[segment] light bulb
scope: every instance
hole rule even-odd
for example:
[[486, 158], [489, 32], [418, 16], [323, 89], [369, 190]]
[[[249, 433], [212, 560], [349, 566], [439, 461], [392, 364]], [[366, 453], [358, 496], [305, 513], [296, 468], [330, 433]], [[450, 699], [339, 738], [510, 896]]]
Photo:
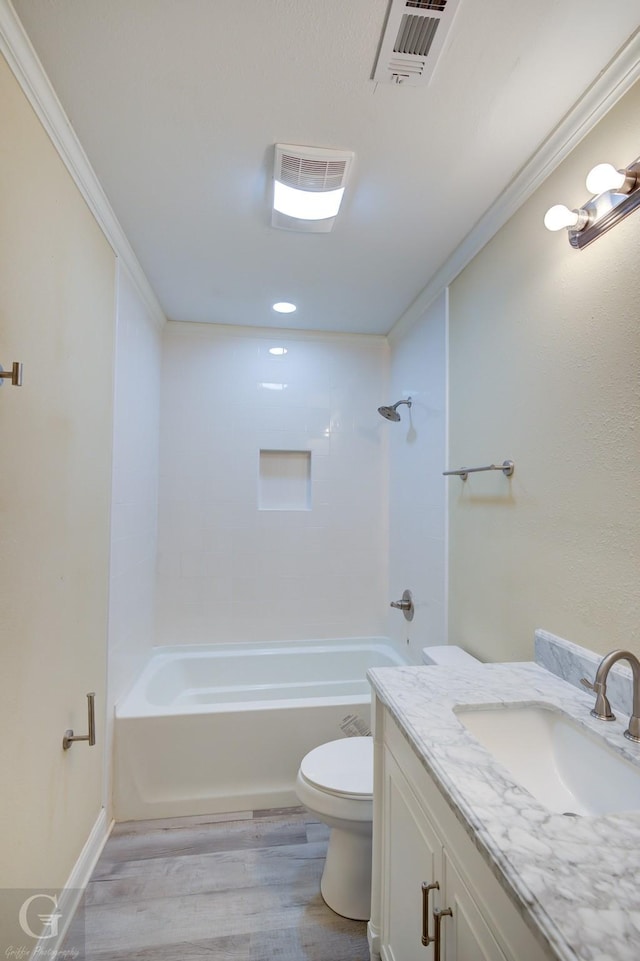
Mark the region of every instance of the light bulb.
[[594, 195], [599, 195], [607, 191], [612, 190], [618, 191], [626, 185], [627, 181], [627, 177], [626, 172], [617, 169], [611, 164], [605, 163], [594, 166], [587, 176], [586, 181], [587, 190]]
[[576, 228], [580, 219], [579, 212], [575, 210], [571, 210], [565, 205], [559, 204], [551, 207], [546, 213], [544, 219], [544, 224], [547, 229], [551, 231], [557, 231], [566, 228]]

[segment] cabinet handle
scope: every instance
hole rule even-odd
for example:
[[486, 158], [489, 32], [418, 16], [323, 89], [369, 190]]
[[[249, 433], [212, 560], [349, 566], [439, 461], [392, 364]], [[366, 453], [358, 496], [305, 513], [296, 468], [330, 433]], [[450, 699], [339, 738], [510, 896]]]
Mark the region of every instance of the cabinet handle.
[[428, 932], [429, 912], [429, 892], [432, 890], [439, 890], [439, 882], [428, 884], [423, 881], [422, 886], [422, 936], [421, 941], [423, 946], [428, 946], [434, 939], [430, 937]]
[[441, 961], [441, 955], [440, 951], [441, 943], [441, 919], [446, 916], [452, 917], [453, 913], [451, 908], [447, 908], [445, 909], [434, 909], [433, 913], [435, 930], [433, 939], [434, 945], [433, 961]]

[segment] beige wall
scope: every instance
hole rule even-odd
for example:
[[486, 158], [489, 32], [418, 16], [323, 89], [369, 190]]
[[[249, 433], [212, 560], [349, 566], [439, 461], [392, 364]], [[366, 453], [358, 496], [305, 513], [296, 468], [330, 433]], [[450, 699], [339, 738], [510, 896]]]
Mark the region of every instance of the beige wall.
[[466, 482], [450, 478], [450, 639], [488, 660], [530, 659], [534, 629], [539, 626], [600, 652], [625, 645], [640, 654], [640, 271], [638, 261], [638, 212], [584, 251], [573, 251], [564, 234], [549, 234], [541, 224], [546, 208], [559, 201], [575, 207], [588, 198], [583, 178], [594, 164], [605, 160], [624, 166], [640, 153], [637, 119], [640, 114], [640, 86], [635, 86], [452, 284], [450, 295], [450, 465], [480, 465], [512, 457], [517, 467], [511, 483], [500, 473], [475, 475]]
[[[24, 386], [0, 388], [0, 435], [2, 442], [0, 481], [0, 708], [2, 791], [0, 810], [0, 887], [59, 887], [67, 879], [100, 813], [103, 761], [109, 537], [115, 257], [6, 64], [0, 58], [0, 211], [0, 360], [6, 368], [14, 359], [24, 362]], [[98, 712], [97, 747], [77, 744], [64, 754], [60, 743], [67, 727], [86, 734], [86, 691], [96, 691]]]

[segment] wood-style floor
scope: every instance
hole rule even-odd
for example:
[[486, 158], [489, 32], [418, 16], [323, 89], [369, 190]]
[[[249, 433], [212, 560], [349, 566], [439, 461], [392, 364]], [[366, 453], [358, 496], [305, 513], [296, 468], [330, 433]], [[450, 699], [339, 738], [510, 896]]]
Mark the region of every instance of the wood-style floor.
[[298, 808], [167, 820], [117, 824], [102, 853], [64, 947], [79, 961], [220, 961], [369, 961], [365, 923], [343, 919], [330, 910], [321, 899], [319, 888], [329, 829]]

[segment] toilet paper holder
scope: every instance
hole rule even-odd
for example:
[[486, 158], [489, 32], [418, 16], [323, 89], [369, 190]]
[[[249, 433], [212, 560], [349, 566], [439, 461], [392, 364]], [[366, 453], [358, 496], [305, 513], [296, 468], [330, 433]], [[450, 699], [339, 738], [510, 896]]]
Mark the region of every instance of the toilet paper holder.
[[88, 734], [80, 736], [74, 734], [73, 728], [66, 730], [63, 738], [62, 745], [65, 751], [71, 747], [73, 742], [80, 741], [87, 741], [90, 746], [94, 746], [96, 742], [95, 733], [95, 692], [91, 692], [87, 694], [88, 726]]

